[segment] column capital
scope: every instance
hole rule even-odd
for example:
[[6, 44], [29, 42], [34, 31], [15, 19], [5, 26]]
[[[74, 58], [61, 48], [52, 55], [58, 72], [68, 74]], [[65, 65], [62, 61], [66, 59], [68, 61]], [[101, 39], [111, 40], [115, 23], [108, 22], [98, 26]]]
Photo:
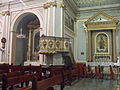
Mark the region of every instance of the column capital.
[[65, 4], [63, 2], [62, 4], [61, 2], [60, 7], [66, 10], [67, 8]]
[[43, 3], [43, 8], [46, 9], [47, 9], [52, 6], [55, 7], [53, 6], [57, 6], [57, 5], [56, 1], [52, 1], [54, 2], [48, 2], [44, 4]]
[[7, 11], [2, 11], [0, 14], [4, 16], [6, 15], [10, 15], [10, 11], [6, 10]]

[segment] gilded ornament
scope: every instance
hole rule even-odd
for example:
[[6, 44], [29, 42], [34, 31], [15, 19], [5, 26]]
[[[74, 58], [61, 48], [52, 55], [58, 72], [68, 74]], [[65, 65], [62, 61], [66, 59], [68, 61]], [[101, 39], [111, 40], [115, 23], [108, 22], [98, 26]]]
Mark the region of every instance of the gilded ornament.
[[53, 41], [50, 40], [49, 43], [49, 47], [52, 48], [53, 46]]
[[69, 43], [66, 41], [65, 45], [67, 49], [69, 47]]
[[57, 6], [57, 4], [54, 0], [54, 2], [48, 2], [42, 6], [45, 8], [46, 9], [52, 6]]
[[66, 11], [67, 8], [65, 4], [64, 6], [63, 2], [60, 6], [60, 7], [65, 9]]
[[59, 48], [60, 48], [60, 42], [58, 40], [56, 43], [56, 47]]
[[43, 47], [46, 48], [47, 44], [47, 43], [44, 39], [43, 43]]
[[1, 13], [3, 16], [8, 15], [10, 15], [10, 13], [7, 9], [7, 11], [2, 11], [2, 13]]

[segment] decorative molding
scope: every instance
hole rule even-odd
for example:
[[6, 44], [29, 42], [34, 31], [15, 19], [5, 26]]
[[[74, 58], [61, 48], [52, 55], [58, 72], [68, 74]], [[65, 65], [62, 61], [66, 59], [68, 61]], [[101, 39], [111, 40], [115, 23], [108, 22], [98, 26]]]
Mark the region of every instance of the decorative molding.
[[52, 2], [48, 2], [44, 4], [43, 3], [43, 8], [46, 9], [52, 6], [55, 7], [53, 6], [57, 6], [57, 5], [56, 1]]
[[6, 10], [8, 11], [2, 11], [0, 14], [4, 16], [6, 15], [10, 15], [10, 11]]
[[[107, 32], [104, 30], [108, 30], [106, 31], [111, 30], [112, 30], [113, 33], [112, 34], [114, 38], [113, 39], [114, 42], [112, 42], [113, 48], [112, 50], [115, 50], [112, 52], [113, 56], [113, 60], [110, 61], [115, 61], [116, 59], [116, 52], [115, 54], [116, 50], [116, 41], [115, 43], [116, 39], [115, 37], [116, 35], [117, 26], [119, 23], [119, 21], [115, 18], [111, 16], [106, 14], [107, 13], [102, 12], [98, 12], [98, 13], [94, 15], [85, 22], [83, 26], [84, 26], [87, 36], [87, 37], [86, 41], [88, 41], [86, 45], [87, 47], [87, 51], [86, 56], [87, 54], [88, 61], [93, 61], [94, 59], [92, 57], [92, 52], [90, 51], [95, 51], [91, 49], [91, 44], [92, 36], [91, 36], [93, 31], [97, 30], [101, 30], [101, 32]], [[105, 53], [101, 53], [101, 57], [102, 55], [103, 54]], [[108, 55], [106, 56], [110, 56], [110, 57], [112, 56]], [[110, 52], [109, 54], [111, 54]]]
[[[115, 18], [109, 15], [108, 15], [105, 13], [101, 11], [97, 13], [90, 18], [85, 22], [85, 24], [88, 29], [88, 30], [92, 30], [98, 28], [104, 28], [104, 29], [109, 27], [112, 28], [116, 28], [117, 24], [118, 26], [119, 21]], [[102, 18], [106, 18], [108, 20], [103, 21], [102, 22]], [[100, 20], [97, 19], [100, 18]]]
[[74, 4], [73, 0], [64, 0], [64, 4], [68, 7], [66, 8], [70, 8], [74, 13], [77, 13], [77, 7], [75, 3]]
[[62, 8], [66, 10], [67, 10], [67, 8], [65, 4], [63, 3], [61, 3], [60, 6]]
[[77, 11], [80, 12], [85, 12], [94, 11], [98, 11], [99, 9], [104, 10], [119, 9], [120, 5], [120, 4], [113, 4], [111, 5], [103, 5], [102, 7], [100, 6], [89, 7], [83, 8], [78, 8]]

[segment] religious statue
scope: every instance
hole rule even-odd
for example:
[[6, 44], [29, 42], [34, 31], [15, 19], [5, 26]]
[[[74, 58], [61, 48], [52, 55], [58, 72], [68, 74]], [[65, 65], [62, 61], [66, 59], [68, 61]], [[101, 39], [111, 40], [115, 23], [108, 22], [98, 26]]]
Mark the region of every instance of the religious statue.
[[99, 47], [101, 49], [105, 49], [105, 42], [102, 35], [101, 37], [100, 35]]

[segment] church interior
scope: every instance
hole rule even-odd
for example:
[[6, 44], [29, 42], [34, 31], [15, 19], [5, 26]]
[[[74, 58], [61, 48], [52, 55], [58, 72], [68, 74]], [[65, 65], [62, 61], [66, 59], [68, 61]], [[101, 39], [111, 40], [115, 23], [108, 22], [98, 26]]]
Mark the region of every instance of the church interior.
[[120, 0], [0, 0], [0, 54], [0, 90], [120, 90]]

